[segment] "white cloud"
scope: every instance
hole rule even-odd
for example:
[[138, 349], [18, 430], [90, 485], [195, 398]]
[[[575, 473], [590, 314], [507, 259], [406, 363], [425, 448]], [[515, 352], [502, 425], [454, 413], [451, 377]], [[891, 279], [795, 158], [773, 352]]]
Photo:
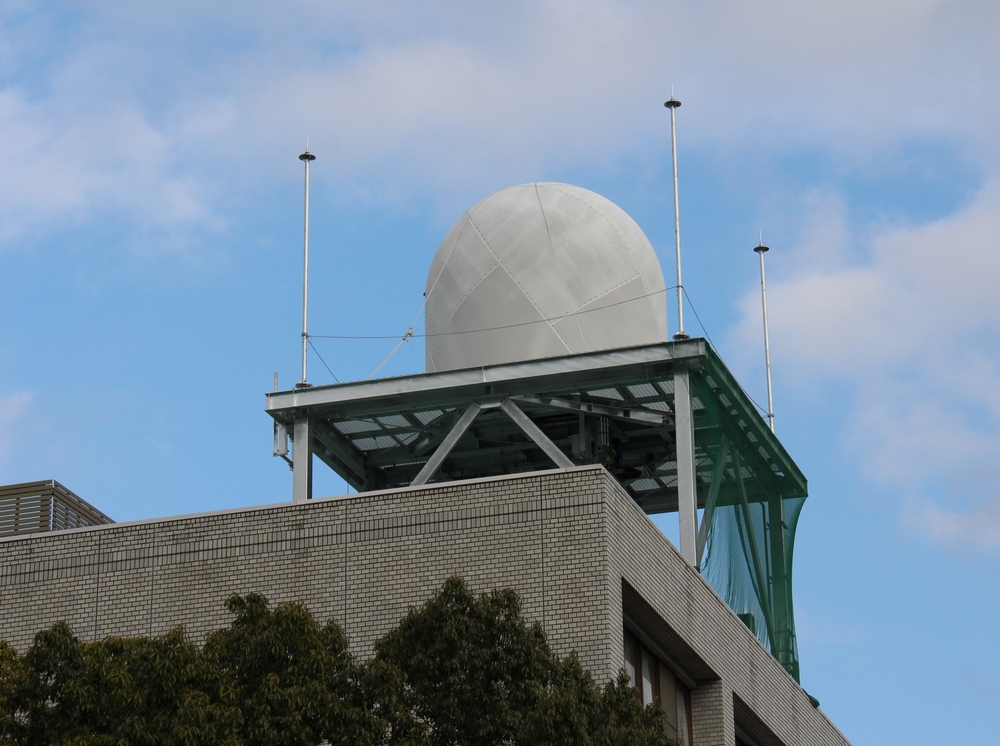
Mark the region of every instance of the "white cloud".
[[345, 172], [353, 179], [374, 180], [386, 186], [423, 181], [442, 189], [451, 183], [547, 167], [607, 161], [665, 146], [665, 114], [660, 103], [674, 82], [686, 103], [680, 124], [687, 143], [722, 150], [758, 145], [772, 152], [810, 146], [831, 147], [854, 163], [878, 157], [910, 138], [943, 138], [992, 150], [996, 105], [975, 80], [1000, 70], [990, 39], [973, 32], [982, 26], [996, 27], [999, 14], [964, 19], [953, 5], [941, 3], [840, 3], [798, 8], [787, 3], [668, 5], [548, 2], [520, 4], [503, 19], [447, 18], [451, 10], [410, 11], [411, 35], [388, 46], [370, 37], [344, 55], [253, 72], [262, 83], [252, 105], [261, 128], [285, 133], [303, 124], [343, 152]]
[[116, 209], [129, 212], [150, 228], [210, 222], [203, 203], [201, 187], [184, 174], [175, 172], [176, 154], [171, 154], [171, 137], [151, 125], [145, 116], [127, 103], [108, 105], [97, 111], [62, 111], [57, 103], [33, 103], [17, 92], [0, 92], [0, 128], [5, 132], [0, 142], [0, 168], [5, 176], [0, 182], [0, 241], [8, 242], [33, 227], [73, 224]]
[[[1000, 507], [1000, 329], [1000, 187], [990, 182], [980, 191], [972, 204], [943, 219], [917, 226], [891, 227], [874, 232], [863, 258], [832, 265], [810, 242], [813, 232], [806, 230], [793, 272], [768, 282], [775, 363], [799, 382], [819, 378], [850, 383], [853, 400], [844, 402], [849, 414], [843, 435], [847, 451], [862, 461], [870, 477], [923, 503], [919, 510], [907, 508], [906, 523], [943, 542], [962, 528], [969, 544], [994, 547]], [[748, 353], [759, 345], [759, 296], [752, 292], [743, 301], [744, 317], [733, 338]], [[835, 208], [819, 224], [839, 224]], [[834, 229], [831, 234], [849, 242], [846, 232]], [[856, 257], [844, 246], [842, 256]]]
[[984, 548], [995, 549], [1000, 548], [1000, 502], [983, 502], [970, 509], [962, 511], [945, 510], [930, 504], [906, 505], [903, 510], [903, 517], [905, 522], [931, 539], [935, 543], [958, 550], [975, 550]]
[[687, 143], [716, 150], [758, 147], [773, 153], [804, 147], [831, 148], [858, 166], [914, 138], [940, 139], [970, 151], [980, 164], [998, 162], [995, 133], [1000, 121], [1000, 97], [989, 94], [1000, 71], [994, 40], [1000, 33], [1000, 7], [928, 0], [873, 3], [850, 0], [820, 5], [703, 3], [567, 2], [552, 0], [495, 6], [436, 4], [382, 6], [301, 2], [274, 8], [233, 3], [103, 4], [66, 21], [73, 33], [46, 41], [59, 55], [37, 60], [40, 31], [11, 33], [0, 54], [17, 73], [0, 84], [0, 167], [5, 175], [0, 219], [7, 241], [34, 228], [87, 219], [98, 210], [122, 210], [144, 225], [218, 227], [228, 190], [258, 189], [286, 168], [289, 155], [309, 135], [353, 199], [411, 200], [415, 195], [479, 194], [508, 181], [532, 178], [545, 169], [610, 163], [624, 154], [649, 159], [665, 149], [665, 114], [660, 104], [673, 82], [685, 104], [680, 125]]
[[[822, 371], [870, 370], [872, 366], [929, 370], [924, 375], [941, 376], [957, 394], [979, 396], [988, 393], [995, 357], [992, 344], [1000, 334], [1000, 304], [995, 293], [1000, 279], [1000, 184], [990, 182], [981, 189], [972, 204], [945, 218], [923, 225], [885, 228], [872, 235], [867, 256], [859, 262], [849, 246], [841, 246], [840, 255], [848, 259], [839, 266], [827, 262], [828, 252], [817, 252], [808, 235], [800, 250], [799, 266], [793, 277], [769, 283], [769, 301], [775, 308], [775, 334], [783, 336], [794, 348], [793, 364]], [[975, 361], [971, 369], [952, 370], [952, 365], [931, 363], [945, 352]], [[829, 233], [845, 242], [851, 240], [845, 226], [829, 218], [821, 224], [835, 226]], [[747, 299], [748, 309], [756, 301]]]

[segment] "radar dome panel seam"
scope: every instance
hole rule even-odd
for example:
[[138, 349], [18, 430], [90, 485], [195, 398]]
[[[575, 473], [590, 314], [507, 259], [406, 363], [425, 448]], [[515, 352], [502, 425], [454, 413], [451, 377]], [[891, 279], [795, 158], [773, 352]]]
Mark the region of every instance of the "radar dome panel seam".
[[[636, 274], [629, 277], [626, 280], [639, 275], [640, 271], [640, 265], [635, 260], [630, 249], [622, 239], [621, 233], [617, 229], [613, 222], [594, 205], [586, 200], [565, 190], [555, 188], [553, 185], [545, 185], [548, 190], [562, 194], [587, 208], [603, 220], [606, 225], [617, 235], [619, 240], [629, 253], [630, 258], [632, 258], [632, 264], [635, 268]], [[584, 301], [584, 305], [601, 293], [597, 293], [598, 294]]]
[[[560, 275], [564, 286], [568, 287], [568, 282], [553, 241], [552, 236], [551, 229], [545, 207], [539, 189], [539, 183], [535, 181], [534, 186], [535, 195], [540, 208], [545, 226], [548, 239], [548, 246], [556, 265], [559, 269]], [[585, 348], [589, 349], [587, 345], [586, 338], [579, 320], [574, 314], [574, 319], [576, 327]], [[555, 323], [550, 322], [556, 332]]]
[[470, 216], [470, 222], [480, 236], [484, 243], [504, 270], [539, 314], [541, 318], [557, 335], [569, 354], [573, 351], [566, 343], [562, 336], [552, 327], [552, 323], [548, 320], [548, 316], [539, 306], [528, 289], [522, 284], [511, 270], [493, 248], [489, 241], [482, 234], [479, 228]]
[[[447, 329], [452, 319], [465, 301], [479, 286], [500, 264], [499, 260], [493, 252], [473, 221], [471, 215], [467, 213], [467, 219], [463, 227], [462, 232], [470, 225], [493, 257], [494, 263], [488, 267], [484, 273], [478, 277], [471, 287], [456, 304], [441, 327], [439, 334], [435, 335], [435, 340], [428, 354], [433, 357], [434, 352], [444, 333]], [[448, 255], [438, 275], [435, 285], [448, 268], [448, 263], [452, 254]], [[428, 299], [433, 289], [428, 292]]]
[[524, 286], [494, 249], [490, 242], [482, 233], [478, 225], [475, 224], [474, 220], [469, 220], [479, 235], [498, 263], [518, 287], [524, 295], [538, 312], [543, 319], [548, 318], [539, 306], [528, 289]]
[[[566, 342], [562, 335], [554, 328], [546, 313], [540, 308], [531, 294], [518, 279], [495, 250], [480, 228], [476, 223], [473, 215], [469, 214], [468, 222], [499, 265], [516, 285], [524, 296], [539, 314], [539, 323], [546, 323], [560, 341], [567, 353], [575, 352]], [[462, 298], [449, 315], [447, 319], [441, 327], [441, 333], [447, 329], [455, 315], [469, 296], [473, 294], [490, 273], [496, 268], [496, 264], [487, 273], [479, 278], [472, 287]], [[438, 345], [436, 343], [431, 349], [431, 357], [433, 357]], [[439, 341], [442, 336], [438, 335]]]
[[[537, 182], [504, 188], [477, 203], [452, 226], [437, 250], [429, 272], [425, 308], [427, 371], [477, 367], [502, 361], [511, 362], [666, 341], [666, 301], [660, 297], [666, 288], [656, 253], [639, 226], [618, 205], [586, 189], [558, 183]], [[596, 307], [606, 300], [608, 308]]]
[[[643, 274], [641, 264], [638, 260], [631, 246], [622, 233], [608, 215], [594, 204], [564, 190], [555, 188], [552, 184], [547, 186], [553, 191], [557, 191], [579, 202], [587, 207], [600, 217], [617, 236], [621, 244], [628, 252], [636, 271], [634, 275], [625, 278], [620, 282], [610, 288], [603, 288], [581, 302], [573, 309], [574, 313], [585, 307], [601, 297], [606, 295], [636, 279], [640, 279], [646, 292], [635, 299], [638, 300], [642, 297], [649, 297], [651, 292]], [[655, 312], [655, 307], [651, 309]]]
[[434, 271], [434, 266], [437, 261], [437, 253], [440, 253], [440, 247], [433, 260], [426, 287], [425, 297], [429, 299], [433, 291], [436, 287], [443, 273], [454, 250], [460, 241], [461, 237], [468, 225], [470, 217], [470, 211], [467, 211], [449, 230], [442, 242], [443, 246], [449, 237], [461, 223], [461, 227], [457, 232], [447, 254], [441, 262], [439, 269], [433, 283], [430, 282], [430, 276]]
[[[558, 189], [554, 187], [550, 187], [554, 191], [559, 192], [582, 203], [591, 209], [606, 222], [613, 231], [618, 235], [619, 239], [632, 258], [637, 270], [636, 274], [615, 287], [619, 287], [637, 277], [642, 277], [641, 268], [639, 263], [635, 258], [630, 246], [616, 226], [597, 206], [586, 201], [564, 190]], [[588, 299], [577, 308], [583, 307], [602, 295], [606, 295], [608, 293], [600, 293]], [[644, 287], [648, 293], [648, 288], [643, 281]]]
[[[539, 314], [540, 320], [545, 320], [545, 315], [536, 305], [517, 281], [508, 268], [504, 266], [502, 261], [493, 250], [489, 242], [474, 221], [471, 213], [466, 224], [471, 225], [482, 243], [490, 253], [496, 263], [491, 266], [488, 271], [477, 279], [469, 290], [458, 302], [452, 310], [447, 319], [441, 326], [439, 334], [435, 335], [437, 339], [430, 352], [432, 359], [439, 343], [455, 315], [463, 305], [467, 298], [475, 292], [489, 275], [499, 267], [501, 267]], [[447, 259], [442, 272], [447, 268]], [[560, 335], [560, 340], [565, 344]]]
[[[629, 242], [618, 228], [616, 224], [604, 214], [598, 206], [590, 203], [583, 199], [564, 190], [553, 184], [544, 184], [549, 188], [567, 195], [584, 203], [602, 217], [615, 232], [632, 258], [637, 270], [637, 275], [642, 282], [646, 297], [650, 300], [652, 306], [652, 293], [645, 279], [641, 263], [637, 258]], [[614, 288], [603, 293], [599, 293], [578, 306], [575, 310], [579, 310], [598, 298], [625, 284], [635, 278], [630, 278]], [[666, 329], [661, 330], [666, 336]]]

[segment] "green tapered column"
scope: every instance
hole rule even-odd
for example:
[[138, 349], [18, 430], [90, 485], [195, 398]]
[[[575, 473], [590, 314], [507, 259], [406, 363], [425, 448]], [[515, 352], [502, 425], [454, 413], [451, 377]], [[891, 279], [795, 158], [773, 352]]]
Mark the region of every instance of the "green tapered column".
[[780, 497], [772, 497], [768, 499], [771, 598], [773, 603], [774, 640], [772, 642], [772, 652], [781, 665], [797, 680], [799, 679], [798, 664], [794, 640], [794, 623], [791, 590], [791, 579], [788, 571], [789, 561], [786, 538], [787, 528], [785, 523], [784, 502]]

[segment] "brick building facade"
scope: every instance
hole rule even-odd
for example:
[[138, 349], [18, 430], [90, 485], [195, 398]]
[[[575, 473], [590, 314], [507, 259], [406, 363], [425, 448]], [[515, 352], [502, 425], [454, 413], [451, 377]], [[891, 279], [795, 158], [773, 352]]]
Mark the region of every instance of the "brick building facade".
[[158, 520], [127, 523], [0, 539], [0, 635], [22, 651], [37, 631], [65, 619], [83, 640], [113, 635], [158, 635], [181, 623], [195, 640], [229, 622], [222, 603], [230, 593], [263, 592], [272, 602], [302, 600], [319, 620], [334, 619], [346, 630], [356, 655], [368, 655], [375, 640], [398, 623], [409, 606], [423, 603], [452, 574], [462, 575], [476, 591], [509, 586], [520, 592], [525, 618], [541, 622], [556, 653], [575, 651], [599, 681], [609, 680], [625, 665], [625, 636], [638, 640], [688, 691], [689, 732], [697, 746], [847, 744], [846, 740], [793, 679], [601, 466], [587, 466], [408, 488]]

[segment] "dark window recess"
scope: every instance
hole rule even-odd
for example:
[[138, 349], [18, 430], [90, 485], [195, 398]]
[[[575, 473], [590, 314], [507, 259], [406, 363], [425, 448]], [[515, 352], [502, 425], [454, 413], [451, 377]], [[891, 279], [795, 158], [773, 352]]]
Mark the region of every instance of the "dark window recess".
[[686, 686], [677, 679], [673, 672], [649, 650], [645, 648], [635, 636], [626, 629], [624, 633], [624, 652], [625, 668], [631, 683], [645, 706], [656, 705], [662, 708], [666, 715], [668, 735], [687, 746], [692, 742], [690, 710], [690, 693]]

